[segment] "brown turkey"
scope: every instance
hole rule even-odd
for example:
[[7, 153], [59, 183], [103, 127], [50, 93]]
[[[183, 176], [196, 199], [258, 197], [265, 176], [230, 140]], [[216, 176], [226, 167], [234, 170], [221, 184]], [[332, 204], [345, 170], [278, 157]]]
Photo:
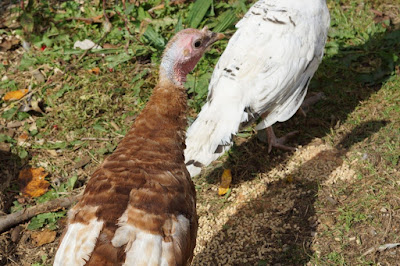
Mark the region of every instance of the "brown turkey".
[[196, 242], [197, 224], [195, 189], [184, 163], [184, 158], [187, 99], [184, 83], [187, 75], [195, 66], [209, 46], [224, 36], [205, 29], [201, 30], [187, 29], [180, 32], [168, 43], [161, 62], [159, 80], [149, 101], [113, 154], [108, 157], [93, 174], [86, 187], [82, 199], [69, 211], [68, 221], [53, 265], [185, 265], [190, 264]]

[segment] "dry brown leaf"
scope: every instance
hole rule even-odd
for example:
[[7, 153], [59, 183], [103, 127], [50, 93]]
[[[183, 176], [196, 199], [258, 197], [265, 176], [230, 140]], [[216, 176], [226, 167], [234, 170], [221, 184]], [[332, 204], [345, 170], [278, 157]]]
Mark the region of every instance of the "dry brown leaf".
[[32, 76], [40, 83], [44, 83], [45, 81], [45, 76], [42, 74], [40, 70], [36, 69], [37, 70], [32, 71]]
[[21, 232], [25, 229], [21, 226], [17, 226], [11, 230], [11, 240], [14, 242], [18, 242], [18, 241], [21, 237]]
[[58, 157], [58, 152], [57, 154], [56, 150], [46, 150], [47, 154], [48, 153], [53, 157]]
[[36, 247], [42, 246], [42, 245], [50, 243], [54, 241], [56, 236], [56, 233], [57, 232], [46, 229], [40, 232], [33, 232], [31, 233], [31, 237], [33, 242]]
[[12, 122], [8, 122], [6, 126], [8, 128], [17, 128], [22, 126], [24, 124], [20, 121], [10, 121]]
[[0, 143], [0, 151], [2, 151], [8, 153], [11, 151], [11, 147], [9, 143], [1, 142]]
[[75, 163], [73, 167], [75, 169], [81, 168], [85, 166], [86, 165], [91, 162], [91, 157], [87, 156], [83, 156], [85, 157], [81, 158], [81, 160]]
[[97, 16], [91, 18], [94, 24], [95, 23], [102, 23], [103, 22], [102, 17], [103, 19], [103, 14], [101, 14]]
[[14, 46], [18, 44], [19, 44], [20, 40], [16, 38], [13, 38], [9, 39], [3, 39], [1, 43], [0, 44], [0, 51], [6, 51], [10, 50]]
[[87, 71], [90, 71], [88, 72], [96, 75], [98, 75], [100, 72], [100, 68], [96, 67], [94, 68], [93, 68]]
[[218, 194], [220, 195], [224, 195], [229, 191], [229, 187], [231, 183], [232, 179], [231, 170], [229, 169], [225, 169], [222, 175], [221, 179], [221, 183], [218, 190]]
[[40, 167], [41, 168], [32, 168], [24, 169], [20, 171], [18, 179], [19, 181], [21, 190], [24, 195], [31, 197], [38, 197], [42, 195], [47, 191], [50, 184], [49, 183], [45, 178], [45, 177], [49, 174], [44, 171], [44, 168]]
[[21, 146], [27, 146], [25, 145], [26, 143], [26, 142], [29, 137], [28, 133], [24, 131], [21, 135], [18, 136], [17, 141], [18, 145]]
[[12, 91], [8, 92], [4, 95], [3, 100], [6, 101], [18, 100], [20, 99], [27, 94], [29, 90], [27, 89], [19, 89], [21, 90]]
[[104, 45], [103, 43], [103, 48], [106, 49], [115, 49], [120, 47], [120, 46], [107, 43], [105, 43]]

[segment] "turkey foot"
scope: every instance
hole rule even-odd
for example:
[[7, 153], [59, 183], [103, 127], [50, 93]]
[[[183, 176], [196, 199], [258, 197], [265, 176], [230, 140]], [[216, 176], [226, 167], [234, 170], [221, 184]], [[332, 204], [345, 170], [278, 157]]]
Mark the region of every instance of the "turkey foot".
[[270, 153], [273, 147], [284, 150], [289, 151], [294, 151], [297, 149], [296, 148], [284, 145], [288, 140], [290, 138], [299, 133], [299, 131], [294, 131], [289, 133], [284, 136], [277, 138], [273, 130], [272, 126], [270, 127], [269, 127], [264, 130], [260, 130], [257, 135], [257, 138], [261, 141], [265, 143], [268, 143], [268, 153]]
[[[289, 133], [282, 137], [278, 138], [276, 136], [273, 130], [272, 126], [267, 128], [266, 127], [265, 133], [260, 131], [258, 135], [258, 139], [263, 142], [268, 142], [268, 153], [270, 153], [272, 149], [272, 147], [278, 148], [283, 150], [292, 151], [296, 150], [295, 148], [288, 146], [284, 145], [287, 141], [290, 138], [297, 134], [298, 134], [299, 131], [294, 131]], [[325, 98], [325, 96], [323, 92], [319, 92], [319, 93], [305, 99], [302, 104], [298, 111], [299, 112], [304, 116], [306, 117], [306, 113], [308, 110], [310, 106], [314, 104], [320, 100]]]
[[305, 99], [302, 104], [298, 110], [298, 114], [299, 113], [305, 117], [306, 117], [306, 113], [309, 111], [309, 107], [313, 105], [317, 102], [321, 100], [321, 99], [325, 99], [325, 96], [323, 92], [318, 92], [320, 93], [316, 93], [316, 94]]

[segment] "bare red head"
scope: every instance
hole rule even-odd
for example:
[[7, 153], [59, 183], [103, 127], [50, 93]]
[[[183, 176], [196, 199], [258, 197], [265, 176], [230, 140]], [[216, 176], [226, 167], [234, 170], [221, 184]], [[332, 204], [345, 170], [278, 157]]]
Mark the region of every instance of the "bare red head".
[[167, 79], [178, 85], [182, 85], [186, 80], [186, 75], [192, 70], [208, 48], [215, 42], [223, 38], [225, 36], [220, 33], [216, 33], [209, 31], [206, 27], [201, 30], [193, 29], [186, 29], [179, 32], [170, 40], [164, 52], [160, 68], [160, 79], [163, 80]]

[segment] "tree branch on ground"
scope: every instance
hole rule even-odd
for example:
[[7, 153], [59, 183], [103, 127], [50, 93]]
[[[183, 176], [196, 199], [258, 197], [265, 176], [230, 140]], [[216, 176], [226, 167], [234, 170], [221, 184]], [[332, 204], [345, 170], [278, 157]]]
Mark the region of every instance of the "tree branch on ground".
[[27, 208], [20, 211], [3, 216], [0, 217], [0, 233], [37, 215], [43, 213], [50, 212], [58, 210], [62, 208], [67, 208], [80, 199], [81, 193], [76, 195], [67, 197], [59, 198], [46, 202], [42, 204]]

